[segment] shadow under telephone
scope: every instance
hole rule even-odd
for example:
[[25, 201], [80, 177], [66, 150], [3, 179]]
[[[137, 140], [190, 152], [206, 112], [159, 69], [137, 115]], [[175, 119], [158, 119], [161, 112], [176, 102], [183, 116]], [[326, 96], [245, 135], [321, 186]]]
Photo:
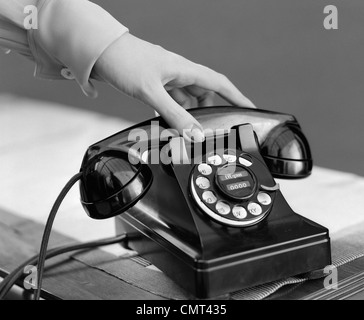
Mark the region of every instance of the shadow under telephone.
[[[89, 216], [96, 219], [103, 219], [116, 216], [116, 232], [128, 234], [128, 247], [136, 251], [164, 272], [182, 287], [199, 298], [214, 297], [244, 288], [323, 268], [331, 263], [330, 242], [327, 229], [293, 212], [285, 200], [274, 178], [304, 178], [312, 172], [312, 160], [309, 145], [296, 119], [290, 115], [261, 110], [224, 107], [191, 109], [191, 114], [206, 128], [223, 130], [224, 134], [208, 136], [202, 144], [189, 144], [180, 138], [179, 143], [173, 143], [174, 139], [161, 141], [152, 139], [153, 124], [158, 123], [159, 133], [169, 128], [161, 118], [150, 120], [116, 134], [91, 146], [86, 153], [81, 170], [83, 174], [80, 185], [82, 203]], [[129, 136], [132, 130], [141, 130], [148, 134], [147, 148], [130, 156], [136, 141], [130, 141]], [[162, 158], [171, 159], [171, 162], [151, 164], [154, 151]], [[203, 153], [194, 152], [199, 145]], [[133, 157], [140, 160], [131, 165]]]

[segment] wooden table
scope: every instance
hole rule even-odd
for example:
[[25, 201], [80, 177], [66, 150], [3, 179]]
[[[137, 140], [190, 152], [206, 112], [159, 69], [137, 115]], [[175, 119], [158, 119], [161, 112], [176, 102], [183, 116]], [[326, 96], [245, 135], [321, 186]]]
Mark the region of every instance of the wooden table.
[[[164, 298], [125, 282], [111, 275], [72, 259], [70, 253], [53, 259], [48, 263], [43, 286], [42, 298], [49, 299], [84, 300], [160, 300]], [[0, 209], [0, 276], [4, 277], [8, 273], [29, 257], [35, 255], [38, 251], [43, 230], [43, 226], [31, 220], [28, 220]], [[364, 257], [340, 267], [338, 271], [340, 290], [333, 290], [329, 291], [323, 288], [323, 279], [283, 287], [267, 299], [336, 299], [342, 298], [360, 300], [364, 299]], [[74, 240], [55, 231], [52, 236], [51, 246], [74, 242]], [[18, 291], [12, 293], [8, 298], [25, 299], [30, 298], [26, 291]]]
[[[89, 300], [102, 299], [113, 300], [134, 299], [147, 300], [164, 299], [160, 297], [119, 280], [114, 277], [94, 268], [91, 268], [82, 263], [70, 258], [71, 253], [50, 260], [44, 280], [43, 291], [42, 297], [46, 299], [56, 299]], [[44, 226], [34, 222], [15, 215], [0, 209], [0, 276], [4, 276], [11, 270], [12, 270], [30, 257], [38, 253]], [[67, 243], [75, 243], [75, 240], [65, 236], [55, 231], [52, 235], [51, 246], [63, 245]]]

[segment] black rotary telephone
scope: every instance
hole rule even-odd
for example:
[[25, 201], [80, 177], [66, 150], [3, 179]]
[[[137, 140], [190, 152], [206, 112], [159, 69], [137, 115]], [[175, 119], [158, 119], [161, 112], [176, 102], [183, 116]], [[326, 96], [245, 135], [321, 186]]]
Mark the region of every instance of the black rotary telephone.
[[89, 147], [83, 161], [80, 187], [82, 204], [90, 217], [97, 219], [116, 217], [116, 228], [118, 233], [127, 233], [129, 246], [164, 272], [181, 286], [199, 298], [214, 297], [240, 289], [324, 268], [331, 263], [329, 234], [327, 229], [295, 213], [286, 202], [274, 178], [304, 178], [312, 172], [312, 160], [309, 145], [296, 119], [291, 115], [261, 110], [230, 107], [213, 107], [190, 109], [191, 114], [206, 128], [212, 130], [203, 143], [189, 143], [172, 131], [161, 117], [149, 120], [107, 138]]

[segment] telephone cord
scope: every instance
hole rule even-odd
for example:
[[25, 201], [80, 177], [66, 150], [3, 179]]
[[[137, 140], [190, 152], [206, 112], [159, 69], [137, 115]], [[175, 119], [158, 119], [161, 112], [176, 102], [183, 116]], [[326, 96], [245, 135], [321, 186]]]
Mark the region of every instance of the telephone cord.
[[71, 178], [61, 191], [54, 204], [50, 212], [43, 234], [39, 255], [33, 257], [25, 262], [17, 268], [0, 283], [0, 300], [4, 299], [6, 295], [15, 283], [23, 276], [24, 268], [37, 262], [37, 278], [34, 296], [34, 300], [39, 300], [41, 292], [45, 264], [45, 260], [67, 252], [90, 248], [122, 242], [128, 237], [124, 234], [117, 237], [109, 238], [97, 241], [94, 241], [82, 244], [77, 244], [70, 246], [58, 247], [47, 252], [48, 245], [54, 221], [59, 209], [59, 208], [67, 194], [76, 182], [82, 178], [82, 172], [79, 172]]

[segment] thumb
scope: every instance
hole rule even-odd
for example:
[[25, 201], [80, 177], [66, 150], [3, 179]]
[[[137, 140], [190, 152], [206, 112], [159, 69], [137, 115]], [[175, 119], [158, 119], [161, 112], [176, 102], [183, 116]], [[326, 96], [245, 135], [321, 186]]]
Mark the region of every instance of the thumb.
[[188, 112], [174, 100], [171, 97], [167, 92], [162, 86], [153, 89], [153, 93], [149, 95], [146, 102], [155, 109], [170, 126], [178, 131], [187, 141], [196, 142], [203, 142], [205, 138], [203, 128], [199, 122]]

